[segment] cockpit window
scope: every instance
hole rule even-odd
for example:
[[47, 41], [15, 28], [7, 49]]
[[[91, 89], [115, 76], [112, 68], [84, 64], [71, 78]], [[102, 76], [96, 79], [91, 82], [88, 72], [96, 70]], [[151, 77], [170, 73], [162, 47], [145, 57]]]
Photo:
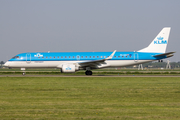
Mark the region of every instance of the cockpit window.
[[19, 56], [15, 56], [11, 59], [19, 59]]

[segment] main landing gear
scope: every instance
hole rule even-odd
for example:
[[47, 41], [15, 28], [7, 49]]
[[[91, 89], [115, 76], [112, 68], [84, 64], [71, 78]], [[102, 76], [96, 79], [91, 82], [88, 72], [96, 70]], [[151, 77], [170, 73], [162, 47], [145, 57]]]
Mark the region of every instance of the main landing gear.
[[84, 73], [87, 75], [92, 75], [92, 71], [88, 70]]

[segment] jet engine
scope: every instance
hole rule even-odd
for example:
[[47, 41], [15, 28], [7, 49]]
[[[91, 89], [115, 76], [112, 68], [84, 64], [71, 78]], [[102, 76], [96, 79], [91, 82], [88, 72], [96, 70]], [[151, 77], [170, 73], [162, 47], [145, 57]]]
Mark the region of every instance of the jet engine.
[[63, 64], [62, 67], [61, 72], [64, 73], [72, 73], [78, 70], [78, 69], [75, 65], [71, 64]]

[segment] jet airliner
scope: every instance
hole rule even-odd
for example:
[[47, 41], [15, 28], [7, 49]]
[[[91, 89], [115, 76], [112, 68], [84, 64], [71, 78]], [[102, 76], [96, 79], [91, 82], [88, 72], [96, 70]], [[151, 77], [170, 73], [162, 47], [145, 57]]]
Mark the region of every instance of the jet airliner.
[[[166, 49], [170, 32], [171, 27], [164, 27], [160, 32], [155, 38], [149, 45], [149, 46], [145, 48], [138, 51], [126, 52], [118, 52], [115, 50], [112, 52], [34, 52], [22, 53], [17, 55], [13, 57], [5, 63], [5, 66], [13, 68], [21, 68], [21, 70], [25, 70], [27, 68], [59, 68], [62, 73], [70, 73], [75, 72], [81, 70], [85, 70], [85, 74], [88, 75], [92, 75], [92, 69], [97, 69], [113, 67], [121, 67], [134, 65], [159, 60], [157, 61], [162, 62], [162, 59], [172, 57], [175, 52], [171, 52], [165, 53]], [[25, 75], [25, 72], [23, 72], [23, 75]]]

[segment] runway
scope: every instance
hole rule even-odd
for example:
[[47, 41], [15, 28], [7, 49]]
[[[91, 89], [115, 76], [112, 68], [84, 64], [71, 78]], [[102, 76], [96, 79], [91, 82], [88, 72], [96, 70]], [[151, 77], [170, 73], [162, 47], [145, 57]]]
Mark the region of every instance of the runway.
[[0, 75], [0, 77], [180, 77], [180, 75], [175, 76], [177, 75], [171, 75], [173, 76], [169, 75], [94, 75], [90, 76], [82, 75], [24, 75], [26, 76], [18, 75]]

